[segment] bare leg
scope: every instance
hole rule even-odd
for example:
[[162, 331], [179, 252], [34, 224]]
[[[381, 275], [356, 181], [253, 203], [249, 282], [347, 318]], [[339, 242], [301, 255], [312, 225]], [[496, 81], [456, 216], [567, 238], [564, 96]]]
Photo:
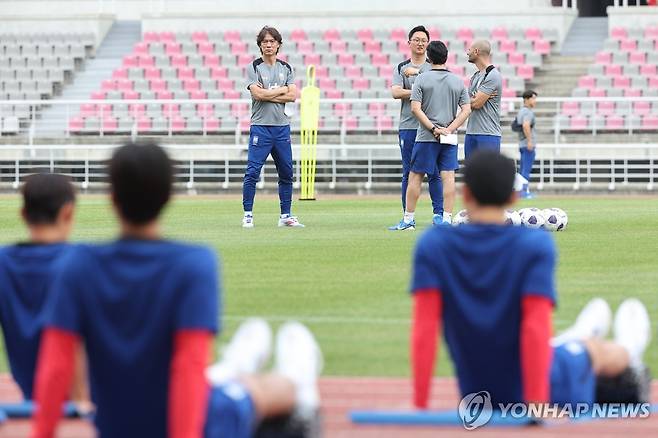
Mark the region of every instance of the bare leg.
[[294, 384], [291, 380], [279, 374], [273, 373], [250, 375], [241, 376], [240, 381], [247, 389], [251, 396], [257, 415], [261, 419], [292, 413], [296, 403], [296, 393]]
[[455, 181], [455, 171], [441, 171], [441, 179], [443, 184], [444, 204], [444, 211], [451, 213], [453, 212], [456, 194]]
[[406, 201], [406, 211], [411, 213], [415, 211], [418, 199], [420, 198], [421, 187], [424, 175], [423, 173], [409, 172], [409, 179], [407, 188]]
[[74, 377], [71, 390], [71, 399], [81, 413], [87, 413], [94, 410], [94, 406], [90, 398], [88, 378], [86, 352], [84, 346], [80, 345], [76, 353]]
[[630, 357], [626, 348], [617, 343], [591, 338], [583, 342], [589, 354], [593, 370], [596, 376], [613, 377], [619, 375], [629, 367], [630, 363]]

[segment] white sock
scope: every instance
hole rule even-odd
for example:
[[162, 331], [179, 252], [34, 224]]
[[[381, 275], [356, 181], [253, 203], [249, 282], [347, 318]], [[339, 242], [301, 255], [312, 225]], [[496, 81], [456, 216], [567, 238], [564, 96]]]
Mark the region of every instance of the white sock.
[[452, 213], [444, 211], [443, 218], [443, 222], [447, 223], [451, 223], [452, 221]]
[[413, 222], [415, 217], [415, 212], [411, 212], [405, 211], [404, 214], [403, 221], [408, 224], [409, 223]]
[[253, 215], [252, 211], [245, 211], [244, 214], [245, 217], [253, 217]]
[[280, 214], [280, 218], [282, 219], [290, 217], [290, 214]]

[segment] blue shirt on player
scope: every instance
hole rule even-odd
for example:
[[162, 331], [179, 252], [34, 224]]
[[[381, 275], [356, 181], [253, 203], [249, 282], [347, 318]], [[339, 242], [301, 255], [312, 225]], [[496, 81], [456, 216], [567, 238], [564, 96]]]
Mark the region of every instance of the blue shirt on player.
[[4, 336], [7, 355], [13, 378], [19, 386], [25, 399], [32, 399], [33, 383], [41, 336], [51, 299], [50, 286], [66, 251], [71, 248], [67, 243], [44, 244], [24, 243], [0, 249], [0, 323]]
[[163, 437], [167, 435], [167, 410], [170, 363], [173, 351], [173, 338], [176, 331], [188, 329], [218, 331], [219, 295], [218, 265], [215, 254], [207, 248], [162, 240], [143, 240], [124, 239], [102, 245], [81, 245], [71, 252], [64, 269], [53, 286], [55, 296], [50, 326], [76, 333], [83, 337], [87, 354], [92, 399], [97, 407], [95, 421], [101, 437]]
[[493, 403], [523, 402], [520, 355], [521, 298], [527, 294], [545, 296], [555, 303], [556, 297], [554, 278], [556, 253], [552, 237], [545, 231], [502, 225], [466, 224], [456, 228], [434, 227], [421, 236], [416, 247], [411, 290], [438, 289], [442, 295], [444, 336], [455, 367], [462, 395], [474, 392], [489, 391]]

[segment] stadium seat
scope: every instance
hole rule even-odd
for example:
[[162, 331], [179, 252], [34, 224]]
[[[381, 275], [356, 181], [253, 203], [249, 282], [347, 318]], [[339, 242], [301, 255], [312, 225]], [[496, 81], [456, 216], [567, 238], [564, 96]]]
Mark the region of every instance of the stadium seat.
[[642, 129], [647, 130], [658, 130], [658, 115], [652, 114], [647, 114], [642, 117], [642, 126], [641, 124]]
[[578, 131], [586, 130], [588, 125], [588, 120], [586, 117], [577, 115], [578, 116], [575, 116], [571, 117], [570, 122], [569, 129], [574, 130], [580, 130]]
[[541, 39], [543, 36], [542, 31], [538, 28], [536, 28], [532, 27], [534, 28], [529, 28], [525, 30], [525, 38], [529, 39], [530, 40], [534, 40]]
[[569, 116], [575, 116], [579, 114], [580, 114], [580, 105], [578, 102], [572, 101], [568, 101], [570, 102], [563, 102], [562, 105], [562, 113]]

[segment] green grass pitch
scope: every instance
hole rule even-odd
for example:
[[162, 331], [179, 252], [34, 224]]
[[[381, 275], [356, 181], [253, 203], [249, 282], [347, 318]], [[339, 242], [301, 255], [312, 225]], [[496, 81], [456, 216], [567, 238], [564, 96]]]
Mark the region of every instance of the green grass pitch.
[[[400, 219], [398, 197], [329, 197], [312, 202], [295, 202], [293, 210], [307, 227], [303, 229], [277, 229], [278, 199], [258, 193], [255, 206], [255, 229], [244, 230], [240, 227], [241, 205], [239, 197], [179, 196], [165, 213], [164, 232], [170, 237], [208, 244], [221, 253], [224, 303], [224, 331], [218, 342], [225, 342], [241, 320], [248, 316], [259, 315], [268, 318], [275, 326], [290, 318], [298, 319], [308, 324], [317, 336], [325, 357], [325, 375], [408, 376], [408, 342], [410, 307], [408, 289], [412, 247], [431, 219], [429, 202], [420, 202], [417, 215], [418, 231], [402, 233], [390, 232], [385, 229]], [[654, 324], [652, 343], [644, 358], [654, 370], [658, 368], [658, 345], [656, 331], [658, 324], [658, 199], [651, 197], [545, 197], [520, 203], [517, 208], [527, 206], [563, 208], [570, 215], [567, 231], [553, 234], [559, 247], [558, 283], [559, 301], [554, 320], [557, 331], [566, 327], [591, 297], [602, 296], [615, 308], [626, 297], [638, 297], [647, 305]], [[116, 234], [116, 225], [105, 196], [83, 196], [80, 200], [73, 240], [103, 241]], [[0, 243], [9, 243], [27, 236], [18, 217], [18, 196], [0, 197]], [[436, 372], [443, 375], [453, 373], [443, 347]], [[0, 370], [7, 370], [5, 355], [0, 354]]]

